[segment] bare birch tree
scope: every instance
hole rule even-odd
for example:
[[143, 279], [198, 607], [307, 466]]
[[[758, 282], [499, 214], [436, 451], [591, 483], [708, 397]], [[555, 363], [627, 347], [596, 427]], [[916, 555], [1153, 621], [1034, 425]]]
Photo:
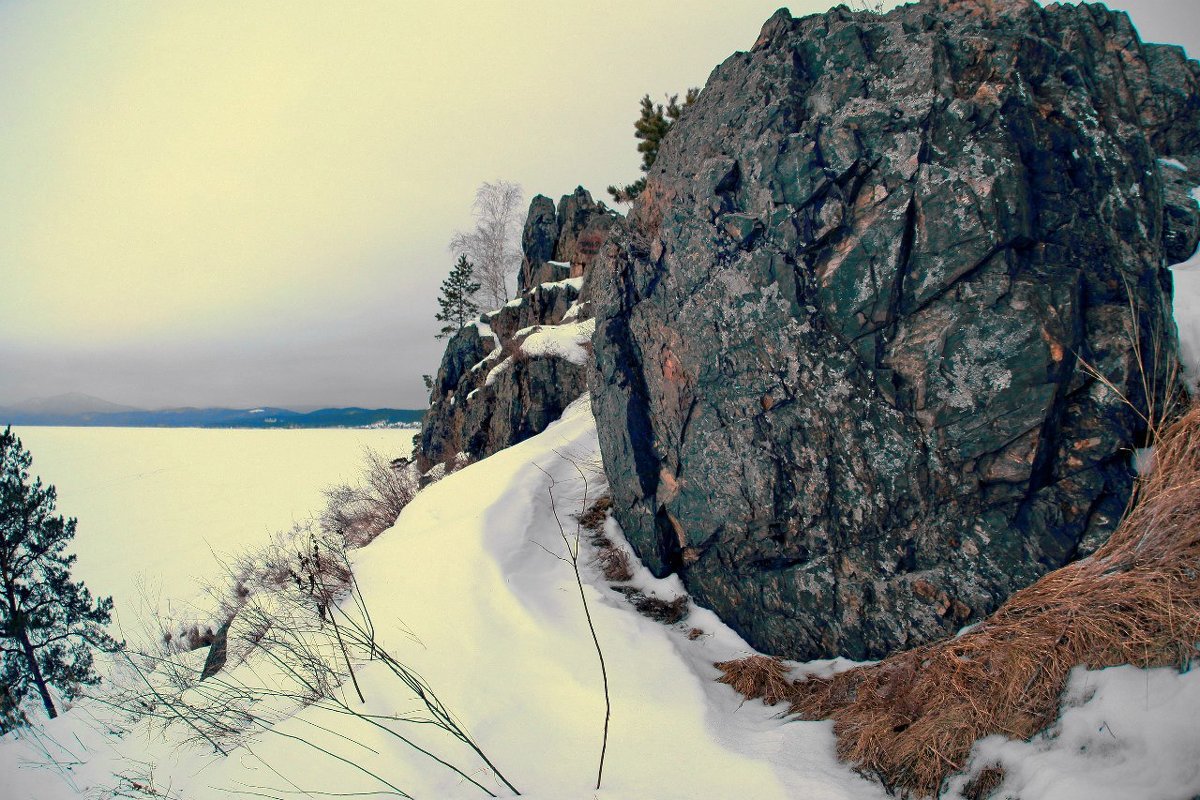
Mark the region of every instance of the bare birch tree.
[[476, 223], [472, 232], [456, 231], [450, 241], [448, 248], [453, 253], [466, 255], [475, 267], [474, 277], [480, 284], [481, 305], [497, 308], [505, 304], [510, 298], [510, 286], [520, 264], [521, 255], [519, 242], [521, 221], [519, 216], [523, 200], [523, 189], [518, 183], [501, 180], [480, 184], [472, 207]]

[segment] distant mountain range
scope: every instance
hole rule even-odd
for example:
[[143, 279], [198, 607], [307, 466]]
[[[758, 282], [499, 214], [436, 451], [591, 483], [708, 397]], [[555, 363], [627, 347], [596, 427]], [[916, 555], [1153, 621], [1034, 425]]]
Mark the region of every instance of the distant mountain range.
[[333, 428], [400, 427], [415, 426], [424, 414], [422, 410], [404, 409], [327, 408], [304, 412], [274, 407], [243, 409], [189, 407], [157, 410], [149, 410], [120, 405], [81, 393], [70, 393], [46, 398], [39, 398], [8, 406], [0, 406], [0, 425], [119, 427], [190, 427], [213, 428]]

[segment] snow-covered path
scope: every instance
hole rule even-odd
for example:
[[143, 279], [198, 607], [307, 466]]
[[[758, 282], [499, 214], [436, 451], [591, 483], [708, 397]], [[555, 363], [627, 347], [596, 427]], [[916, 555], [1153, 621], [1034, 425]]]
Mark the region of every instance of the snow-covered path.
[[[571, 536], [585, 498], [577, 464], [589, 478], [588, 502], [603, 492], [594, 422], [585, 397], [543, 434], [452, 475], [422, 492], [391, 530], [354, 556], [357, 578], [384, 647], [423, 676], [510, 781], [531, 798], [882, 798], [883, 790], [835, 762], [830, 723], [785, 722], [760, 702], [744, 703], [730, 688], [716, 683], [712, 662], [748, 653], [746, 645], [709, 613], [698, 609], [674, 628], [643, 618], [588, 565], [584, 565], [585, 589], [608, 665], [613, 707], [603, 789], [594, 789], [604, 709], [600, 672], [571, 567], [558, 557], [567, 552], [551, 507], [551, 485], [558, 514]], [[367, 724], [326, 709], [307, 707], [224, 758], [180, 741], [188, 732], [180, 726], [135, 728], [119, 738], [105, 733], [107, 710], [88, 700], [44, 730], [77, 760], [66, 782], [44, 765], [45, 752], [29, 738], [0, 744], [0, 796], [57, 800], [111, 785], [113, 772], [134, 772], [135, 761], [155, 764], [153, 784], [190, 800], [257, 794], [282, 798], [329, 792], [367, 792], [367, 796], [390, 796], [368, 769], [415, 798], [484, 797], [480, 789]], [[371, 713], [410, 711], [413, 705], [402, 685], [376, 661], [356, 670]], [[457, 763], [496, 794], [506, 793], [470, 753], [418, 725], [413, 739]], [[642, 569], [633, 582], [668, 599], [680, 590], [676, 582], [655, 580]], [[232, 668], [240, 678], [264, 669], [252, 661]], [[694, 626], [707, 634], [691, 641], [685, 633]], [[342, 757], [344, 761], [316, 751], [313, 744]], [[621, 539], [610, 520], [609, 535]]]
[[[608, 667], [614, 700], [603, 791], [592, 792], [604, 709], [599, 669], [570, 566], [554, 556], [566, 551], [550, 505], [551, 477], [560, 517], [573, 535], [573, 518], [583, 505], [583, 484], [572, 460], [585, 471], [598, 459], [595, 426], [584, 398], [542, 435], [487, 459], [430, 487], [405, 511], [400, 525], [359, 556], [357, 570], [371, 607], [404, 616], [427, 649], [413, 653], [413, 663], [453, 705], [507, 776], [529, 795], [550, 798], [581, 797], [877, 797], [882, 792], [835, 762], [827, 723], [781, 723], [774, 710], [741, 700], [727, 687], [713, 683], [713, 661], [747, 652], [746, 646], [711, 615], [698, 611], [676, 631], [642, 617], [588, 569], [587, 594]], [[602, 493], [602, 478], [589, 474], [589, 501]], [[694, 625], [714, 635], [689, 642], [684, 632]], [[661, 596], [672, 596], [676, 587], [664, 581], [658, 588]], [[425, 606], [430, 612], [415, 624], [414, 610]]]

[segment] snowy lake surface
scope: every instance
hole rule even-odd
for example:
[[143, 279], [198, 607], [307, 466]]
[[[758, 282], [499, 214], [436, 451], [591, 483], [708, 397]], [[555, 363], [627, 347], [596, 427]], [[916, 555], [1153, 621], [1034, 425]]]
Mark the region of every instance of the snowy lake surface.
[[289, 529], [320, 510], [323, 488], [338, 482], [355, 480], [367, 447], [391, 458], [410, 455], [413, 429], [243, 430], [239, 429], [20, 427], [14, 430], [33, 457], [32, 473], [58, 489], [58, 513], [79, 518], [73, 550], [79, 558], [73, 572], [98, 596], [113, 595], [121, 635], [137, 638], [148, 611], [163, 606], [187, 615], [179, 606], [203, 602], [203, 586], [220, 583], [224, 562], [267, 541], [276, 530]]

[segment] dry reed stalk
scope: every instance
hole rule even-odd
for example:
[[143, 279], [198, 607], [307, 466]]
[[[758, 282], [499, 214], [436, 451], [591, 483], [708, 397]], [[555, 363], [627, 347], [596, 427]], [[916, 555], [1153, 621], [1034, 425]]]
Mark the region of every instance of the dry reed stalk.
[[[1013, 595], [995, 614], [965, 634], [888, 657], [882, 661], [828, 677], [803, 680], [788, 686], [789, 711], [804, 719], [833, 719], [839, 757], [877, 775], [888, 787], [917, 796], [936, 796], [946, 777], [964, 768], [974, 742], [993, 733], [1025, 740], [1054, 722], [1069, 672], [1075, 667], [1100, 668], [1128, 663], [1138, 667], [1183, 666], [1196, 657], [1200, 631], [1200, 403], [1158, 433], [1155, 470], [1139, 484], [1137, 501], [1109, 541], [1090, 557], [1067, 565]], [[726, 661], [724, 681], [739, 689], [740, 671], [763, 668]], [[761, 674], [749, 684], [757, 692]]]

